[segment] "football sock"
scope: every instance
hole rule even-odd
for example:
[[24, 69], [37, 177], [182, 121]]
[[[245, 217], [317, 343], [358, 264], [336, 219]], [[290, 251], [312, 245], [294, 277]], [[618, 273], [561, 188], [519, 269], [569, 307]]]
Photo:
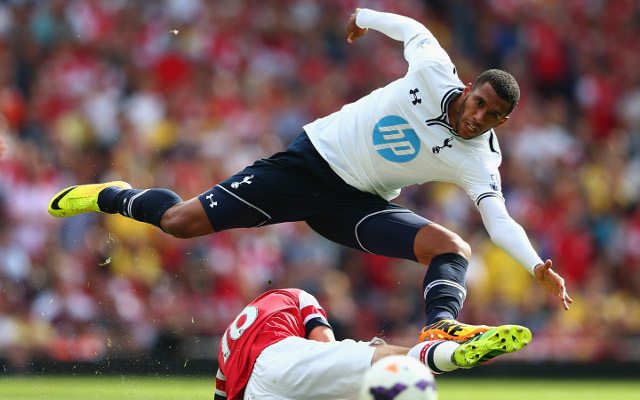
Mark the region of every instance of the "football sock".
[[171, 191], [166, 189], [149, 189], [145, 190], [133, 189], [121, 189], [117, 187], [108, 187], [101, 191], [98, 197], [98, 205], [101, 211], [113, 214], [118, 213], [124, 216], [143, 222], [149, 223], [161, 228], [160, 224], [162, 216], [166, 210], [178, 203], [183, 201], [178, 195]]
[[443, 340], [436, 340], [434, 341], [428, 341], [420, 343], [409, 350], [408, 355], [417, 359], [428, 367], [433, 374], [440, 374], [444, 372], [450, 371], [460, 368], [453, 360], [453, 355], [455, 351], [460, 345], [456, 342]]
[[468, 261], [462, 256], [456, 253], [445, 253], [434, 257], [426, 272], [423, 283], [423, 290], [425, 302], [426, 322], [426, 326], [443, 319], [455, 319], [462, 307], [467, 292], [465, 287], [466, 273], [468, 265]]
[[446, 319], [455, 319], [455, 317], [449, 309], [436, 307], [430, 311], [427, 315], [427, 326], [435, 322]]

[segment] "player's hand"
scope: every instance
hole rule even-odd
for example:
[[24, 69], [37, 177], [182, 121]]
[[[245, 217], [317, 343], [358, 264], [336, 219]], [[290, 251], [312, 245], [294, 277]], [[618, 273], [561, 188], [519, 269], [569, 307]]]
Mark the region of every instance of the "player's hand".
[[569, 304], [574, 303], [566, 291], [565, 282], [563, 278], [551, 269], [552, 262], [548, 259], [544, 264], [538, 264], [534, 269], [534, 274], [539, 283], [545, 290], [558, 297], [563, 304], [564, 310], [569, 310]]
[[357, 7], [355, 11], [350, 17], [347, 26], [347, 33], [348, 37], [347, 39], [348, 43], [352, 43], [356, 40], [364, 35], [368, 30], [367, 28], [364, 29], [357, 26], [356, 22], [356, 18], [358, 13], [361, 9]]

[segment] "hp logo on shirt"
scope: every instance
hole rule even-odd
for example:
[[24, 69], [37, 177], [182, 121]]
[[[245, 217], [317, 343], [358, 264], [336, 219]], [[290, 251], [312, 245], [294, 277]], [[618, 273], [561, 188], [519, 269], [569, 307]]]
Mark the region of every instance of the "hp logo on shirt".
[[420, 142], [415, 131], [406, 120], [398, 116], [391, 115], [383, 118], [375, 125], [373, 133], [373, 145], [375, 150], [384, 158], [389, 161], [403, 163], [413, 160], [417, 155], [420, 149]]

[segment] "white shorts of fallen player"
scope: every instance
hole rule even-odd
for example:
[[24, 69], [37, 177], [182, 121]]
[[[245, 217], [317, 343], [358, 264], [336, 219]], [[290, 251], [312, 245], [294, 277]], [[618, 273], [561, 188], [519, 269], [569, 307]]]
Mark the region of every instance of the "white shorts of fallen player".
[[350, 339], [332, 342], [319, 342], [297, 337], [289, 337], [265, 349], [257, 359], [245, 390], [244, 400], [279, 400], [356, 399], [365, 373], [370, 367], [375, 348], [369, 344], [384, 344], [382, 340], [376, 338], [371, 342], [357, 342]]

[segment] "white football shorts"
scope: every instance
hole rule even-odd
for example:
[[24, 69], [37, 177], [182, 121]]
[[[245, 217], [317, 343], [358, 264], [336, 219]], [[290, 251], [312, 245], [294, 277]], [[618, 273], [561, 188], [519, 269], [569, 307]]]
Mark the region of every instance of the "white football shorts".
[[355, 341], [350, 339], [332, 342], [319, 342], [298, 337], [289, 337], [266, 348], [257, 359], [245, 390], [244, 400], [284, 400], [357, 399], [364, 374], [370, 367], [375, 348], [370, 343], [380, 344], [385, 342], [379, 339], [369, 342]]

